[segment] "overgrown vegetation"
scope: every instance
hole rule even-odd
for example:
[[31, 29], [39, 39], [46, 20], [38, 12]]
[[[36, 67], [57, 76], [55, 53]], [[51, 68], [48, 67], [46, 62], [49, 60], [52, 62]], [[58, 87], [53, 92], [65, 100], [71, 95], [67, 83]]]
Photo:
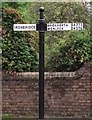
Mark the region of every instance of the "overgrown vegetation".
[[88, 30], [84, 30], [80, 31], [72, 31], [68, 32], [68, 34], [61, 39], [57, 39], [56, 43], [55, 41], [54, 43], [51, 47], [51, 49], [48, 54], [48, 58], [47, 58], [48, 60], [46, 64], [47, 64], [47, 70], [49, 67], [49, 70], [58, 71], [73, 71], [77, 70], [81, 67], [84, 62], [89, 61], [90, 61], [91, 57], [92, 57], [91, 55], [91, 51], [90, 49], [91, 45], [90, 36], [87, 31]]
[[45, 39], [45, 71], [74, 71], [79, 69], [84, 62], [92, 62], [91, 46], [92, 44], [91, 37], [90, 37], [92, 29], [91, 28], [90, 20], [90, 16], [84, 7], [79, 4], [81, 3], [52, 3], [54, 4], [46, 3], [22, 3], [18, 2], [12, 3], [8, 2], [10, 3], [3, 3], [3, 37], [2, 46], [3, 54], [2, 52], [3, 62], [2, 69], [4, 70], [21, 72], [34, 71], [38, 71], [39, 69], [39, 60], [38, 33], [36, 32], [14, 32], [12, 29], [13, 24], [16, 23], [36, 23], [39, 18], [39, 11], [38, 11], [40, 6], [44, 6], [45, 8], [45, 16], [47, 23], [53, 23], [78, 22], [83, 22], [84, 26], [84, 30], [80, 31], [54, 32], [46, 32]]
[[[2, 67], [3, 70], [14, 71], [20, 72], [31, 71], [37, 71], [38, 69], [38, 55], [37, 38], [36, 40], [37, 35], [34, 34], [36, 33], [28, 32], [14, 32], [13, 29], [13, 24], [16, 23], [24, 23], [24, 22], [21, 18], [21, 16], [17, 10], [13, 9], [9, 8], [11, 9], [6, 8], [8, 9], [3, 8], [3, 33], [2, 31], [3, 37], [2, 48], [3, 52], [2, 53], [3, 57], [3, 61], [1, 62], [3, 62]], [[14, 4], [16, 8], [16, 6], [17, 2], [16, 4]], [[10, 6], [10, 3], [6, 3], [9, 4]]]
[[12, 114], [3, 114], [2, 116], [3, 120], [5, 118], [14, 118], [16, 117]]

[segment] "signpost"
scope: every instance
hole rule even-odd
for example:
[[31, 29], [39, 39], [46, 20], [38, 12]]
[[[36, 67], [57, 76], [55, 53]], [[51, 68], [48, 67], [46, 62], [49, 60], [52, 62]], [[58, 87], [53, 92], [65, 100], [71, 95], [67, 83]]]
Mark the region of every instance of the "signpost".
[[73, 30], [82, 30], [83, 28], [83, 23], [48, 23], [48, 25], [45, 21], [44, 16], [44, 8], [42, 7], [40, 7], [40, 18], [37, 23], [38, 24], [14, 24], [13, 26], [13, 30], [16, 31], [37, 31], [35, 30], [39, 31], [39, 119], [44, 119], [44, 37], [45, 31], [58, 31]]

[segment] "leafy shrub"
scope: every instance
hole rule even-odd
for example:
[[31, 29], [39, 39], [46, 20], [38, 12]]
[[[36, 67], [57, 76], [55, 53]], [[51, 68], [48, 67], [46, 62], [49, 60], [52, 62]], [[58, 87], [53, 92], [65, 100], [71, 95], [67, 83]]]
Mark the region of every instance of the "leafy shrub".
[[[22, 2], [24, 3], [17, 2], [11, 3], [13, 2], [5, 2], [3, 6], [3, 34], [2, 48], [3, 50], [2, 56], [3, 64], [2, 69], [4, 70], [21, 72], [30, 71], [38, 71], [38, 51], [39, 53], [38, 47], [38, 43], [37, 39], [38, 35], [37, 32], [14, 32], [12, 29], [14, 23], [25, 23], [26, 20], [28, 23], [37, 21], [39, 17], [38, 10], [38, 8], [42, 5], [46, 8], [45, 12], [47, 23], [50, 22], [83, 22], [84, 26], [90, 33], [91, 35], [92, 28], [91, 30], [92, 24], [90, 28], [90, 17], [87, 12], [85, 8], [80, 5], [80, 3], [55, 3], [51, 4], [47, 3], [30, 3]], [[76, 70], [86, 61], [92, 61], [92, 56], [90, 50], [91, 43], [90, 38], [92, 39], [92, 34], [89, 38], [89, 33], [85, 30], [83, 31], [70, 31], [69, 33], [64, 31], [62, 32], [47, 32], [45, 36], [45, 44], [46, 42], [45, 51], [45, 65], [46, 71], [50, 70], [51, 71], [72, 71]], [[32, 17], [29, 17], [29, 13], [30, 15]], [[27, 21], [31, 20], [30, 21], [30, 22]]]
[[3, 70], [14, 71], [20, 72], [24, 71], [25, 72], [30, 71], [34, 71], [36, 70], [37, 72], [38, 66], [38, 49], [37, 49], [38, 47], [36, 39], [37, 39], [37, 35], [35, 33], [29, 32], [14, 32], [13, 29], [13, 24], [16, 23], [23, 23], [23, 22], [20, 17], [20, 14], [16, 11], [18, 10], [12, 9], [4, 9], [3, 7], [3, 29], [2, 36], [3, 34], [2, 49], [2, 64], [3, 62], [2, 67]]
[[74, 71], [79, 69], [84, 62], [89, 61], [90, 61], [91, 58], [92, 60], [91, 51], [91, 47], [90, 49], [92, 42], [91, 44], [90, 37], [90, 36], [88, 32], [86, 31], [88, 30], [83, 30], [81, 31], [71, 31], [67, 34], [68, 35], [62, 38], [64, 39], [57, 39], [57, 41], [52, 45], [51, 50], [52, 51], [48, 51], [48, 57], [47, 61], [48, 60], [46, 64], [47, 68], [45, 69], [49, 69], [51, 71]]

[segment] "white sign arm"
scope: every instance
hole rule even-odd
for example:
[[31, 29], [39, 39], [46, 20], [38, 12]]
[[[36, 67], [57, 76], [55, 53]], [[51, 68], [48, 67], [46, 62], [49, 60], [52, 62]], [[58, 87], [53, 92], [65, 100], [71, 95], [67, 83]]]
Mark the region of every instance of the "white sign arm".
[[61, 31], [74, 30], [82, 30], [83, 28], [83, 23], [48, 23], [47, 26], [47, 31]]
[[36, 24], [14, 24], [13, 26], [13, 30], [16, 31], [36, 31]]

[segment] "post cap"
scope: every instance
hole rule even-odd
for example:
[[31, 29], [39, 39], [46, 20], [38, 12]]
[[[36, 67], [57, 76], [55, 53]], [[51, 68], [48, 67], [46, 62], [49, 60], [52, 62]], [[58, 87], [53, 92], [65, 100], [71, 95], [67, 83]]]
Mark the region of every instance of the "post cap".
[[39, 8], [40, 12], [44, 12], [44, 7], [41, 7]]

